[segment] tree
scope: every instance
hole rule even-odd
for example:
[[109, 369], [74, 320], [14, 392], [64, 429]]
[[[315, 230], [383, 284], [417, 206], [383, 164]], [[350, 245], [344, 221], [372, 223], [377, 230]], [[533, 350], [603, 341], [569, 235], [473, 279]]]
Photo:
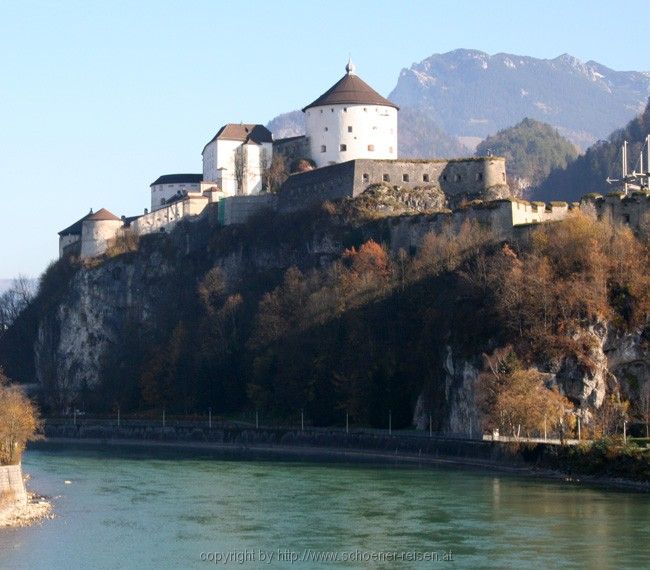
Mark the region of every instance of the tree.
[[544, 384], [542, 375], [536, 369], [525, 369], [511, 347], [494, 350], [492, 355], [484, 355], [484, 370], [477, 379], [477, 399], [482, 418], [483, 428], [490, 430], [498, 429], [519, 438], [522, 428], [526, 434], [539, 433], [547, 426], [552, 430], [559, 428], [562, 440], [566, 424], [571, 422], [573, 406], [557, 389], [548, 389]]
[[0, 334], [10, 326], [30, 303], [35, 295], [35, 288], [33, 282], [29, 279], [20, 274], [12, 283], [11, 287], [6, 291], [0, 295]]
[[490, 136], [478, 145], [476, 155], [481, 156], [492, 154], [506, 157], [511, 184], [515, 184], [515, 189], [520, 191], [539, 186], [552, 170], [564, 168], [578, 156], [578, 152], [574, 145], [562, 136], [550, 125], [526, 118], [513, 127], [499, 131], [496, 135]]
[[287, 178], [289, 173], [285, 157], [279, 153], [275, 153], [269, 162], [267, 152], [263, 149], [260, 155], [260, 163], [262, 175], [262, 188], [270, 192], [276, 192]]
[[29, 398], [16, 386], [7, 385], [9, 381], [0, 368], [0, 465], [11, 465], [19, 463], [27, 442], [38, 439], [38, 432], [41, 427], [38, 411]]
[[248, 170], [247, 159], [247, 149], [241, 144], [235, 151], [234, 164], [234, 173], [237, 186], [237, 195], [241, 195], [244, 194], [244, 183], [246, 179]]

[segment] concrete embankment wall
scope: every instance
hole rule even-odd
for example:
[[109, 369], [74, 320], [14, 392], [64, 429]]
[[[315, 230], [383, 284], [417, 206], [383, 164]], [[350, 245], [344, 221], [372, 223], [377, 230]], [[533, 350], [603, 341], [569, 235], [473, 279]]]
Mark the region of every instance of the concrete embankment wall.
[[289, 428], [265, 428], [255, 429], [236, 426], [214, 428], [190, 426], [137, 426], [91, 425], [51, 424], [45, 423], [45, 436], [51, 438], [107, 440], [132, 440], [175, 443], [179, 445], [194, 443], [224, 445], [244, 447], [267, 446], [280, 448], [316, 448], [334, 453], [354, 450], [380, 454], [411, 455], [433, 458], [444, 458], [519, 466], [534, 462], [544, 451], [536, 445], [525, 453], [512, 445], [476, 439], [458, 439], [454, 438], [398, 435], [384, 433], [352, 432], [348, 434], [340, 430], [312, 429], [303, 431]]
[[27, 504], [27, 497], [20, 465], [11, 465], [7, 466], [0, 466], [0, 511], [19, 505], [21, 506]]

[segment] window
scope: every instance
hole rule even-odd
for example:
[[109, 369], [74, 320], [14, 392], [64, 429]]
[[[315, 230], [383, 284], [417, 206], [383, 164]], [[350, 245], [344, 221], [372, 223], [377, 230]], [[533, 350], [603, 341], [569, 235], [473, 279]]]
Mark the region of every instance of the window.
[[324, 127], [324, 131], [327, 132], [328, 131], [328, 127], [326, 127], [328, 126]]
[[321, 145], [321, 153], [322, 153], [326, 152], [326, 145]]
[[389, 174], [383, 174], [383, 180], [384, 182], [388, 182], [390, 181], [390, 177]]
[[456, 183], [457, 182], [461, 182], [461, 176], [460, 174], [456, 174], [454, 179]]
[[447, 174], [443, 174], [442, 179], [443, 177], [443, 181], [447, 181]]
[[502, 174], [502, 179], [505, 183], [506, 180], [506, 176], [504, 171]]
[[331, 108], [331, 112], [333, 113], [334, 112], [334, 108]]
[[364, 112], [367, 112], [367, 108], [364, 107], [363, 111], [364, 109]]
[[409, 174], [403, 174], [402, 177], [402, 181], [405, 182], [409, 182]]
[[343, 108], [343, 112], [347, 112], [347, 108]]
[[369, 182], [369, 174], [367, 173], [363, 173], [362, 178], [364, 183], [365, 182]]
[[353, 132], [353, 128], [352, 126], [348, 126], [347, 129], [348, 133], [352, 133]]
[[320, 109], [320, 113], [322, 114], [323, 113], [323, 109]]
[[373, 144], [369, 144], [367, 147], [368, 151], [373, 152], [375, 150], [375, 146]]
[[483, 179], [483, 173], [477, 173], [476, 178], [477, 181], [482, 181]]
[[393, 153], [393, 148], [391, 145], [389, 148], [389, 153]]
[[340, 144], [340, 151], [346, 151], [347, 149], [347, 145], [345, 144]]
[[423, 174], [423, 182], [429, 182], [430, 180], [429, 174]]

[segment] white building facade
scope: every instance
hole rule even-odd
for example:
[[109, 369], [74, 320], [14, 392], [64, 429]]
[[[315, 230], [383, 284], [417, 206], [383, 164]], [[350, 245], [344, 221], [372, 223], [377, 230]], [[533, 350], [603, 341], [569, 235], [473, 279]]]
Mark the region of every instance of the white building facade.
[[263, 190], [264, 172], [271, 164], [273, 149], [273, 141], [271, 132], [262, 125], [256, 124], [227, 124], [221, 128], [215, 136], [204, 148], [202, 153], [203, 161], [203, 183], [214, 183], [220, 188], [224, 196], [245, 195], [253, 195], [258, 194]]
[[397, 159], [398, 141], [397, 113], [399, 108], [394, 104], [380, 95], [356, 75], [354, 67], [350, 61], [346, 67], [346, 75], [320, 97], [303, 109], [306, 121], [306, 134], [308, 138], [311, 158], [320, 167], [356, 159]]
[[204, 177], [200, 174], [172, 174], [161, 176], [150, 185], [151, 193], [151, 212], [164, 207], [170, 202], [175, 201], [188, 194], [201, 192], [201, 183]]

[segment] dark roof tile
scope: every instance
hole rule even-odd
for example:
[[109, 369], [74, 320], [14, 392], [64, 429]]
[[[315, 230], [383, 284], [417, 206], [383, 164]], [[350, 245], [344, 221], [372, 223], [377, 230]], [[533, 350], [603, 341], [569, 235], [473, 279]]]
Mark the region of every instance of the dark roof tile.
[[311, 103], [302, 109], [303, 112], [312, 107], [332, 105], [349, 104], [373, 105], [388, 106], [399, 109], [397, 105], [382, 96], [356, 75], [352, 73], [348, 73], [322, 95]]
[[202, 182], [203, 178], [203, 174], [170, 174], [166, 175], [163, 175], [150, 184], [150, 186], [163, 184], [184, 183], [195, 183]]

